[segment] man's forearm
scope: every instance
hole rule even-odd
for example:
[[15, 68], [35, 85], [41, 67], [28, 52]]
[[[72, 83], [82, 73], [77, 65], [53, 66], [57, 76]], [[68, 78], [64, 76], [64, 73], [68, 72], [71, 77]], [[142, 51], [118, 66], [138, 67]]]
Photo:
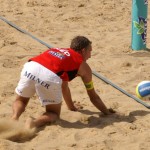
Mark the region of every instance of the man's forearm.
[[109, 111], [105, 105], [100, 98], [96, 98], [98, 99], [90, 99], [93, 105], [102, 112], [107, 115], [108, 113], [109, 115]]
[[66, 103], [69, 110], [73, 110], [74, 111], [76, 109], [72, 100], [71, 93], [69, 87], [64, 88], [62, 89], [63, 97]]
[[89, 96], [90, 100], [95, 107], [105, 114], [109, 114], [109, 111], [99, 96], [99, 94], [98, 96], [94, 89], [93, 90], [87, 91]]

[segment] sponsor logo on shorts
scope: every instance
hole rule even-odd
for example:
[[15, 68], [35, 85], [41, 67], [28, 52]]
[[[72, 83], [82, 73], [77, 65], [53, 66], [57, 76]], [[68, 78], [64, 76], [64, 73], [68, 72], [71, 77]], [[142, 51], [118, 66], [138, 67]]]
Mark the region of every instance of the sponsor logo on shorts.
[[20, 93], [21, 95], [22, 91], [17, 88], [18, 93]]
[[49, 102], [54, 103], [56, 101], [52, 100], [45, 99], [44, 101], [43, 99], [43, 103], [45, 103]]
[[24, 76], [31, 80], [33, 80], [40, 84], [46, 88], [48, 89], [50, 85], [51, 84], [48, 84], [35, 76], [30, 73], [27, 72], [27, 70], [24, 74]]

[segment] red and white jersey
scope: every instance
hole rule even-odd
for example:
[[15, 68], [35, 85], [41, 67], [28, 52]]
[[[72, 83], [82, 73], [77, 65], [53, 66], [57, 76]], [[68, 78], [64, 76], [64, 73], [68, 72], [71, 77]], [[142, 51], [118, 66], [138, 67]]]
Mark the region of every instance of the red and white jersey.
[[52, 71], [58, 75], [61, 79], [65, 81], [69, 81], [76, 77], [77, 75], [78, 70], [80, 66], [83, 61], [83, 59], [81, 55], [73, 50], [69, 48], [52, 48], [39, 55], [30, 59], [29, 61], [34, 61], [42, 65], [48, 69]]

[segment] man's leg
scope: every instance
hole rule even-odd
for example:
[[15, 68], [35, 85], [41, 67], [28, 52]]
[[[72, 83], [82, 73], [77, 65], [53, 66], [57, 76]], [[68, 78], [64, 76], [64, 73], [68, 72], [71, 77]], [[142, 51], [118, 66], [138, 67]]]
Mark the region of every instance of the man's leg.
[[46, 108], [46, 112], [41, 116], [34, 120], [31, 118], [26, 121], [26, 128], [40, 127], [41, 126], [45, 125], [47, 123], [52, 123], [56, 121], [60, 116], [61, 107], [61, 103], [57, 104], [53, 104], [45, 106]]
[[12, 109], [13, 107], [13, 112], [12, 119], [14, 120], [18, 120], [21, 114], [25, 111], [25, 107], [26, 107], [29, 101], [29, 98], [27, 98], [17, 95], [16, 99], [13, 104]]

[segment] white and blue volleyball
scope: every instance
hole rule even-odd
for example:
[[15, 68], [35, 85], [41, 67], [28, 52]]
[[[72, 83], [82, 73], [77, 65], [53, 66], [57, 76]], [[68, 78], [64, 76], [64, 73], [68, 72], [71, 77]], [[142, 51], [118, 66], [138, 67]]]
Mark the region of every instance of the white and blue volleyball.
[[136, 94], [138, 98], [145, 100], [150, 100], [150, 81], [143, 81], [139, 83], [136, 88]]

